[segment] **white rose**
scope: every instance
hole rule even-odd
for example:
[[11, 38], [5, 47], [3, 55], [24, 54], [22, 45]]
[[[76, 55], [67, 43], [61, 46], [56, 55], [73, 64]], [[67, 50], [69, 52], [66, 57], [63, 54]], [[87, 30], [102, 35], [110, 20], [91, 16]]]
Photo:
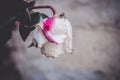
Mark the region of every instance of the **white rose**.
[[36, 29], [34, 30], [33, 37], [33, 43], [36, 47], [37, 44], [37, 47], [41, 49], [41, 53], [49, 57], [58, 57], [59, 55], [64, 53], [64, 49], [65, 50], [69, 53], [72, 53], [72, 27], [70, 23], [67, 19], [58, 17], [51, 17], [46, 18], [40, 22], [41, 23], [36, 24]]

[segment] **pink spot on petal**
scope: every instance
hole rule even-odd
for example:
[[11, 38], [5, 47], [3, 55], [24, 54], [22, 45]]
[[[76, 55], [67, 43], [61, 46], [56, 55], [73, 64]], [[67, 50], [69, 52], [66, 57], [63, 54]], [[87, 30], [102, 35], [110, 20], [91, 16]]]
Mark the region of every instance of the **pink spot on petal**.
[[52, 37], [52, 35], [48, 32], [50, 32], [54, 24], [55, 18], [46, 18], [48, 19], [44, 22], [43, 23], [43, 30], [42, 30], [44, 34], [48, 41], [54, 43], [58, 44]]
[[43, 23], [44, 28], [42, 29], [45, 31], [50, 31], [51, 30], [54, 23], [54, 18], [46, 18], [48, 19], [44, 22]]

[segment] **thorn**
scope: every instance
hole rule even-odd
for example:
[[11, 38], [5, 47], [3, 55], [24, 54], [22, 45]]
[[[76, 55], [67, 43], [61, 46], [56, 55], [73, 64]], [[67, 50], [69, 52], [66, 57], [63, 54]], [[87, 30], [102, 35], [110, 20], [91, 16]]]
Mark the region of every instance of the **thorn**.
[[61, 14], [60, 15], [61, 18], [65, 17], [65, 13], [63, 13]]
[[34, 44], [32, 43], [27, 47], [29, 48], [34, 46]]
[[61, 13], [59, 17], [62, 18], [64, 18], [64, 22], [66, 17], [64, 12], [63, 14], [62, 12], [62, 15]]

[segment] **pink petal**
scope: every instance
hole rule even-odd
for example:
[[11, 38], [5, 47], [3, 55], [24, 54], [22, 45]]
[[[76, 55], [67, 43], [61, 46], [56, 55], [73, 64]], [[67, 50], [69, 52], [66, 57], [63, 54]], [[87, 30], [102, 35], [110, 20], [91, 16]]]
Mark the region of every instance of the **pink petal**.
[[52, 38], [52, 37], [50, 33], [49, 33], [51, 30], [54, 24], [55, 18], [51, 17], [53, 18], [46, 18], [48, 19], [44, 22], [43, 23], [43, 30], [42, 30], [45, 36], [48, 40], [49, 41], [53, 43], [59, 44]]

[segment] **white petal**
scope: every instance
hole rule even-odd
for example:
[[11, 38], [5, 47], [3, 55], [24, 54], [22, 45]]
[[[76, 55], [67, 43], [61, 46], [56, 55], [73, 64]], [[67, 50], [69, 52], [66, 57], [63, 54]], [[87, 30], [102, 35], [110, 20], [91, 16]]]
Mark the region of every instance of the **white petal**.
[[52, 36], [53, 39], [58, 43], [59, 43], [59, 44], [64, 42], [67, 36], [66, 37], [67, 28], [64, 20], [60, 18], [56, 18], [54, 23], [53, 28], [50, 32]]
[[38, 26], [34, 31], [33, 35], [33, 39], [35, 39], [37, 41], [38, 45], [38, 47], [40, 47], [47, 42], [47, 40], [44, 35], [40, 28]]
[[65, 21], [67, 29], [67, 38], [66, 38], [64, 47], [65, 49], [68, 53], [72, 53], [72, 27], [70, 23], [66, 18]]

